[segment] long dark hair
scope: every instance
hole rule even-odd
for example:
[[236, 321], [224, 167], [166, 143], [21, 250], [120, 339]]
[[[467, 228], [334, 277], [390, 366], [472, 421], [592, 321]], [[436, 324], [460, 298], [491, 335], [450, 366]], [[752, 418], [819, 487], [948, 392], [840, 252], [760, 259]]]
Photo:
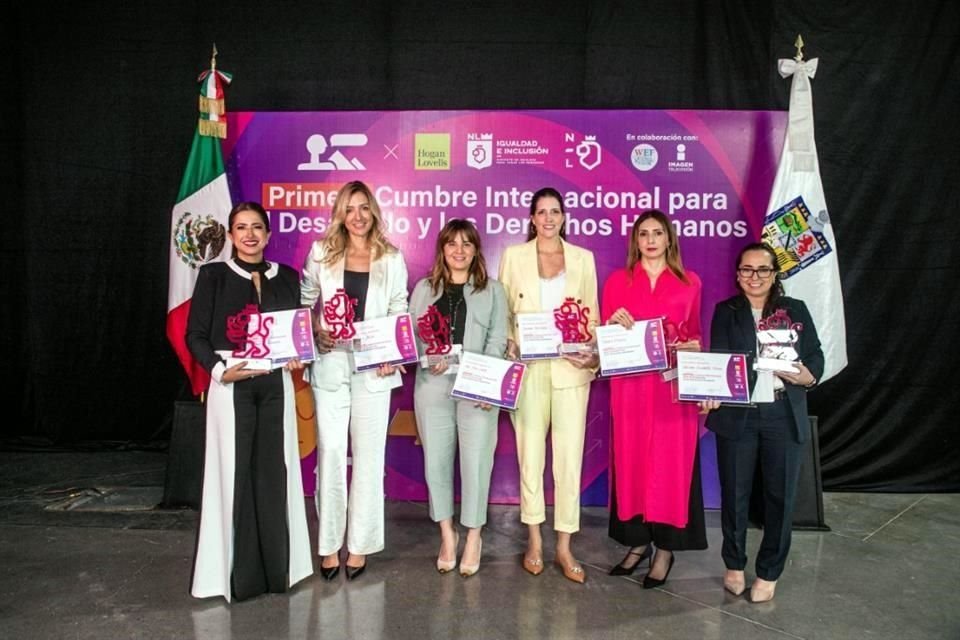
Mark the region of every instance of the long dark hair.
[[[269, 218], [265, 210], [259, 202], [251, 201], [245, 201], [237, 204], [232, 208], [228, 216], [228, 223], [227, 227], [228, 231], [232, 231], [232, 227], [236, 216], [243, 211], [251, 211], [257, 214], [263, 223], [266, 231], [270, 233], [270, 227]], [[231, 245], [231, 257], [236, 259], [237, 253], [236, 246]]]
[[[770, 257], [771, 265], [774, 271], [772, 275], [774, 282], [765, 301], [762, 313], [762, 317], [766, 318], [772, 315], [779, 306], [781, 300], [785, 295], [785, 291], [780, 276], [779, 265], [775, 251], [766, 243], [758, 242], [749, 244], [740, 250], [735, 263], [735, 269], [739, 269], [743, 256], [750, 251], [760, 251], [765, 253]], [[745, 295], [739, 281], [739, 276], [736, 279], [736, 286], [743, 296]]]
[[465, 239], [474, 245], [475, 255], [469, 268], [469, 277], [472, 281], [473, 288], [477, 291], [481, 291], [487, 286], [488, 278], [485, 260], [482, 253], [480, 236], [474, 224], [470, 220], [454, 218], [448, 221], [438, 234], [436, 245], [435, 260], [428, 278], [433, 294], [438, 294], [442, 288], [451, 283], [451, 274], [444, 258], [444, 248], [448, 242], [455, 239], [458, 233], [462, 233]]
[[679, 245], [676, 231], [666, 215], [661, 210], [651, 209], [640, 215], [636, 220], [631, 231], [630, 242], [626, 267], [628, 279], [632, 279], [634, 267], [639, 262], [641, 257], [638, 245], [638, 237], [640, 225], [648, 219], [653, 219], [659, 222], [667, 236], [668, 244], [665, 256], [665, 260], [668, 267], [684, 284], [690, 284], [682, 264]]
[[561, 212], [564, 216], [564, 220], [559, 233], [560, 237], [566, 239], [566, 213], [562, 195], [555, 189], [551, 187], [544, 187], [535, 192], [531, 200], [530, 209], [530, 220], [528, 230], [527, 241], [533, 240], [537, 235], [535, 226], [532, 223], [532, 219], [537, 209], [538, 200], [545, 197], [551, 197], [556, 199], [559, 203]]

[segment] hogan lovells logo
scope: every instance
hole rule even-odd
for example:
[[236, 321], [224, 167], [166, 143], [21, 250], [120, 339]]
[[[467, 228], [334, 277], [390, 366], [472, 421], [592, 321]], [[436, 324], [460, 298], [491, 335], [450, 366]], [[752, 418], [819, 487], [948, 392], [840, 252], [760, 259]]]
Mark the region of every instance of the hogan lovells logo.
[[414, 170], [450, 170], [451, 165], [450, 142], [450, 133], [416, 133], [415, 137]]

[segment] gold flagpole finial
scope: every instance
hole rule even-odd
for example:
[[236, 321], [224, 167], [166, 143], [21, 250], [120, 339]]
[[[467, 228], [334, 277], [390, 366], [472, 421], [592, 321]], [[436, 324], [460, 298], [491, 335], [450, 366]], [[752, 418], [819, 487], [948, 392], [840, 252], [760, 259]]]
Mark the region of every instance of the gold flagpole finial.
[[216, 57], [218, 53], [215, 43], [213, 43], [212, 51], [211, 64], [211, 69], [216, 69]]
[[801, 35], [799, 33], [796, 39], [794, 45], [797, 51], [796, 55], [794, 59], [798, 62], [803, 61], [803, 51], [804, 43]]

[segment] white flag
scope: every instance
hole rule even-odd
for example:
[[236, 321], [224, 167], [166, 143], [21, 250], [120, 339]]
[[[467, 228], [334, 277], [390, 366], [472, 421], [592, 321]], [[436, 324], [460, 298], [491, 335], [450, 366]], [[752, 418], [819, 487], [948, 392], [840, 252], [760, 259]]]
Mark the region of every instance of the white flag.
[[835, 235], [825, 201], [815, 143], [811, 83], [817, 69], [818, 60], [801, 61], [781, 58], [778, 69], [782, 77], [792, 77], [786, 138], [768, 206], [761, 239], [776, 251], [786, 293], [805, 302], [810, 311], [821, 341], [825, 359], [825, 366], [821, 382], [835, 375], [847, 365], [845, 322]]

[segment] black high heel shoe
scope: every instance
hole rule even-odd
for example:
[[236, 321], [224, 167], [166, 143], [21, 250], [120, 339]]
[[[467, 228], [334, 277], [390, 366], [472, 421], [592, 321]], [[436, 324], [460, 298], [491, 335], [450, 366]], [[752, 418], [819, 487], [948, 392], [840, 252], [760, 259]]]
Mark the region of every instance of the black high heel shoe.
[[667, 580], [675, 561], [675, 553], [671, 552], [671, 556], [668, 568], [662, 579], [653, 578], [648, 574], [644, 577], [642, 587], [645, 589], [651, 589], [662, 586]]
[[340, 565], [339, 564], [333, 567], [320, 567], [320, 572], [323, 579], [327, 581], [331, 581], [335, 579], [339, 573], [340, 569]]
[[[649, 543], [641, 553], [637, 553], [631, 549], [620, 563], [616, 565], [609, 571], [609, 575], [614, 576], [623, 576], [632, 575], [640, 564], [645, 560], [651, 557], [653, 553], [653, 547]], [[627, 561], [632, 557], [638, 558], [634, 564], [628, 567], [626, 565]]]
[[346, 566], [346, 573], [347, 579], [352, 581], [357, 578], [365, 571], [366, 567], [366, 563], [358, 567], [354, 567], [349, 565]]

